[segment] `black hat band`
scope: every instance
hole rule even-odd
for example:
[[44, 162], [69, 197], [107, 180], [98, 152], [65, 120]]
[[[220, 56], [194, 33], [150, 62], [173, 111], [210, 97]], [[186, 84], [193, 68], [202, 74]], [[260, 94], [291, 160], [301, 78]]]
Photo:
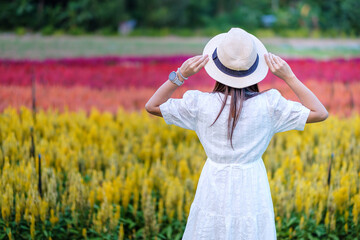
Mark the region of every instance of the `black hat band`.
[[244, 77], [249, 75], [253, 73], [256, 69], [258, 65], [259, 60], [259, 56], [258, 53], [254, 64], [247, 70], [233, 70], [228, 68], [221, 63], [217, 55], [217, 48], [213, 51], [212, 58], [215, 64], [220, 71], [230, 76], [235, 77]]

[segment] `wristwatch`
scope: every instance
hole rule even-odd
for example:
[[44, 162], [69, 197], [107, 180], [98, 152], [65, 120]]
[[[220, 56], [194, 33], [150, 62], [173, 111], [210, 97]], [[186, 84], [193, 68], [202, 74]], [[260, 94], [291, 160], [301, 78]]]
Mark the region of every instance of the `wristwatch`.
[[177, 77], [177, 73], [174, 71], [172, 71], [169, 75], [169, 80], [178, 86], [181, 86], [184, 82], [178, 79], [180, 78]]

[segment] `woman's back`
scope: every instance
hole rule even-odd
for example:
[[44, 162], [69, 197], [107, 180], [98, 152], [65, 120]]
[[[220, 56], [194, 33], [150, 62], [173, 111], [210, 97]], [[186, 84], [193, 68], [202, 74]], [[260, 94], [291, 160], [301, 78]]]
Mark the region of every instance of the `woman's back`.
[[241, 113], [233, 133], [232, 141], [233, 143], [233, 149], [227, 136], [228, 130], [228, 120], [231, 98], [231, 96], [228, 96], [227, 102], [221, 114], [215, 123], [210, 127], [216, 118], [221, 108], [225, 96], [221, 93], [210, 93], [193, 90], [188, 91], [184, 94], [183, 99], [171, 99], [159, 107], [164, 114], [164, 118], [167, 123], [176, 125], [185, 128], [195, 130], [201, 142], [208, 157], [213, 161], [219, 163], [248, 163], [261, 158], [269, 143], [274, 133], [295, 129], [303, 131], [310, 110], [298, 102], [290, 101], [283, 98], [278, 90], [274, 89], [270, 89], [244, 101]]

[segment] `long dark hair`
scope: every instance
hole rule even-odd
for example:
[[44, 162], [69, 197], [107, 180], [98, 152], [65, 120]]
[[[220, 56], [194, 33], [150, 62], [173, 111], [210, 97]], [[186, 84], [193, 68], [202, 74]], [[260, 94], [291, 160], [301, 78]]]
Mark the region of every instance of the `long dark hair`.
[[222, 93], [226, 96], [224, 97], [222, 106], [215, 120], [210, 126], [212, 126], [217, 120], [221, 114], [226, 104], [228, 96], [231, 95], [231, 101], [229, 114], [228, 121], [228, 137], [230, 140], [231, 146], [233, 149], [232, 139], [233, 133], [237, 123], [240, 116], [244, 101], [260, 94], [259, 92], [258, 83], [244, 88], [235, 88], [228, 86], [217, 81], [212, 92], [215, 93]]

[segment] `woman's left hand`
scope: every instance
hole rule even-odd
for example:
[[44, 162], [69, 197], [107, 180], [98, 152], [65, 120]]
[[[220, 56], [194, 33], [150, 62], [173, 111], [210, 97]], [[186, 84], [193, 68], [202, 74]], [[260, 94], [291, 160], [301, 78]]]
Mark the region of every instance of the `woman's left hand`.
[[197, 73], [198, 72], [205, 66], [209, 59], [208, 55], [199, 55], [188, 59], [184, 62], [180, 68], [181, 74], [186, 78], [187, 78]]

